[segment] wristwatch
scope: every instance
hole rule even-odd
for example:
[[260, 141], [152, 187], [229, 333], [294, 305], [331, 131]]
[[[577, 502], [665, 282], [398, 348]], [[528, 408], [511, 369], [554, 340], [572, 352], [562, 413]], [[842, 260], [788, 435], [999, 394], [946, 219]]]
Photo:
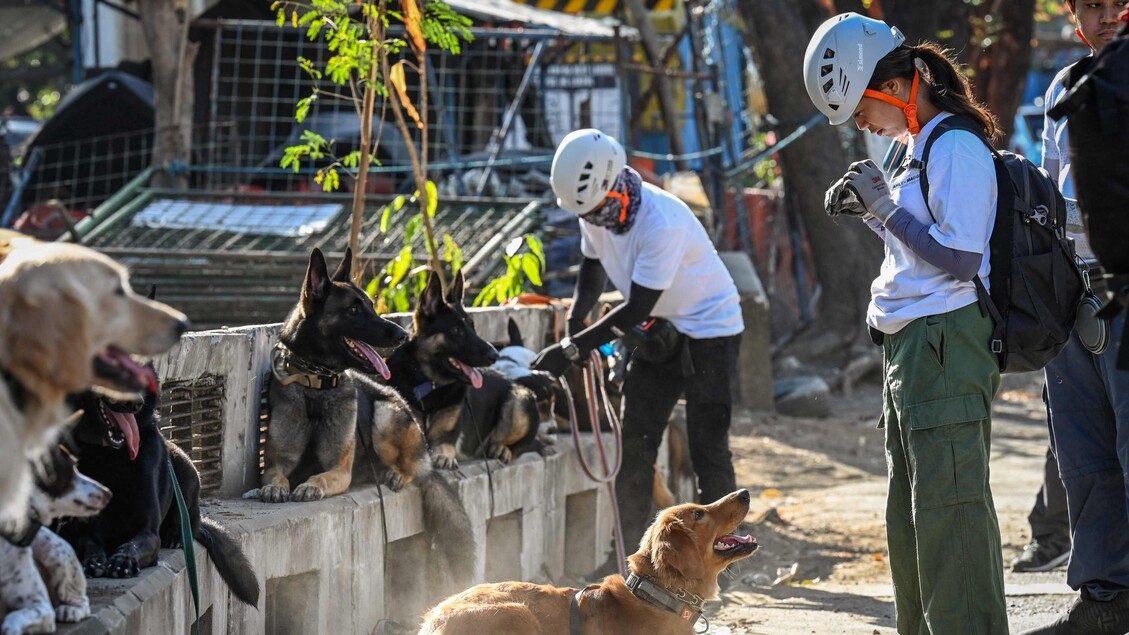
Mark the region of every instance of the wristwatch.
[[560, 340], [560, 344], [562, 351], [567, 359], [573, 362], [579, 361], [581, 357], [580, 352], [577, 346], [570, 337], [566, 336]]

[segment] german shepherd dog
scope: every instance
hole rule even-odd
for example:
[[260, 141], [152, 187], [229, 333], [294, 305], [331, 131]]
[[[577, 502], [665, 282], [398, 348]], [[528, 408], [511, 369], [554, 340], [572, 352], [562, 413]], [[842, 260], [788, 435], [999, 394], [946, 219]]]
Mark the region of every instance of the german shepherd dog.
[[[394, 490], [415, 479], [426, 459], [426, 445], [417, 425], [395, 394], [366, 375], [390, 376], [387, 365], [377, 349], [394, 347], [408, 336], [401, 327], [377, 315], [371, 300], [351, 279], [351, 249], [330, 278], [322, 252], [315, 248], [312, 252], [299, 301], [283, 325], [274, 355], [268, 397], [270, 420], [265, 455], [265, 469], [259, 496], [263, 502], [309, 501], [346, 492], [352, 480], [359, 415], [372, 425], [371, 435], [381, 463], [378, 478]], [[306, 479], [291, 491], [291, 478]]]
[[393, 352], [388, 361], [392, 376], [390, 383], [415, 411], [423, 423], [436, 467], [454, 470], [458, 465], [458, 459], [483, 456], [507, 462], [515, 455], [528, 450], [543, 450], [544, 446], [537, 439], [539, 417], [535, 395], [529, 389], [515, 384], [497, 371], [485, 369], [499, 359], [497, 351], [477, 334], [472, 321], [463, 306], [464, 280], [459, 271], [444, 296], [438, 276], [432, 273], [417, 302], [413, 317], [413, 333], [408, 341]]
[[70, 396], [70, 403], [83, 414], [70, 435], [68, 447], [78, 458], [78, 468], [81, 473], [106, 485], [116, 496], [99, 516], [86, 521], [65, 523], [59, 532], [76, 548], [88, 577], [128, 578], [139, 575], [140, 569], [156, 564], [159, 547], [182, 548], [181, 525], [168, 468], [170, 459], [188, 509], [191, 535], [204, 546], [220, 575], [238, 599], [251, 606], [257, 605], [259, 590], [256, 574], [234, 538], [213, 520], [201, 516], [199, 501], [200, 478], [189, 457], [175, 444], [163, 438], [157, 424], [158, 390], [147, 387], [135, 401], [113, 399], [88, 391]]
[[[299, 301], [284, 324], [274, 358], [268, 396], [270, 418], [262, 487], [243, 495], [267, 502], [309, 501], [346, 492], [355, 475], [361, 478], [371, 469], [377, 481], [395, 491], [412, 482], [419, 482], [423, 499], [424, 525], [431, 531], [432, 549], [441, 559], [428, 568], [461, 583], [469, 582], [473, 574], [474, 539], [468, 516], [451, 484], [433, 470], [425, 436], [410, 407], [395, 391], [368, 376], [374, 374], [386, 381], [394, 377], [376, 349], [394, 347], [408, 336], [402, 328], [376, 314], [371, 299], [351, 279], [352, 254], [349, 250], [331, 278], [321, 251], [313, 249]], [[306, 478], [305, 482], [290, 491], [291, 478]], [[363, 451], [355, 449], [359, 437]]]

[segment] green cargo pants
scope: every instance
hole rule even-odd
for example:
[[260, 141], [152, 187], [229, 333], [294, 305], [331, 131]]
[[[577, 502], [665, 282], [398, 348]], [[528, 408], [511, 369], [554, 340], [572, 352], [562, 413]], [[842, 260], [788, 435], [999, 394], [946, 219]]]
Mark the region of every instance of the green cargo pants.
[[989, 462], [991, 431], [990, 407], [999, 385], [998, 363], [988, 347], [992, 325], [975, 304], [945, 314], [916, 319], [897, 333], [885, 336], [883, 347], [884, 364], [883, 415], [886, 431], [886, 452], [889, 480], [886, 520], [898, 633], [902, 635], [1004, 635], [1008, 633], [999, 527], [989, 485]]

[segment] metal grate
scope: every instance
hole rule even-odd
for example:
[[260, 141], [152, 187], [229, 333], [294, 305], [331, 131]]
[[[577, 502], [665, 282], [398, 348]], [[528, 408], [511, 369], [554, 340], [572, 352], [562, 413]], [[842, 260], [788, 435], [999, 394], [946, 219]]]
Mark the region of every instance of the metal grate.
[[161, 404], [158, 412], [161, 431], [165, 438], [175, 443], [191, 458], [200, 476], [201, 488], [201, 497], [212, 496], [218, 492], [222, 481], [223, 409], [225, 389], [223, 378], [217, 375], [205, 375], [189, 380], [166, 381], [162, 387]]

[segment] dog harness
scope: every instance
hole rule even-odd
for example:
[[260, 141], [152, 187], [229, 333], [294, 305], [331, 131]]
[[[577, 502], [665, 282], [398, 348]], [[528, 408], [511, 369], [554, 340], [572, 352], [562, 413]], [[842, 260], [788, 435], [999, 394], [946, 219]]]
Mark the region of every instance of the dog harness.
[[305, 387], [318, 390], [335, 388], [338, 384], [339, 376], [338, 372], [302, 359], [293, 354], [283, 343], [279, 342], [271, 352], [271, 371], [275, 378], [284, 386], [294, 383], [298, 383]]

